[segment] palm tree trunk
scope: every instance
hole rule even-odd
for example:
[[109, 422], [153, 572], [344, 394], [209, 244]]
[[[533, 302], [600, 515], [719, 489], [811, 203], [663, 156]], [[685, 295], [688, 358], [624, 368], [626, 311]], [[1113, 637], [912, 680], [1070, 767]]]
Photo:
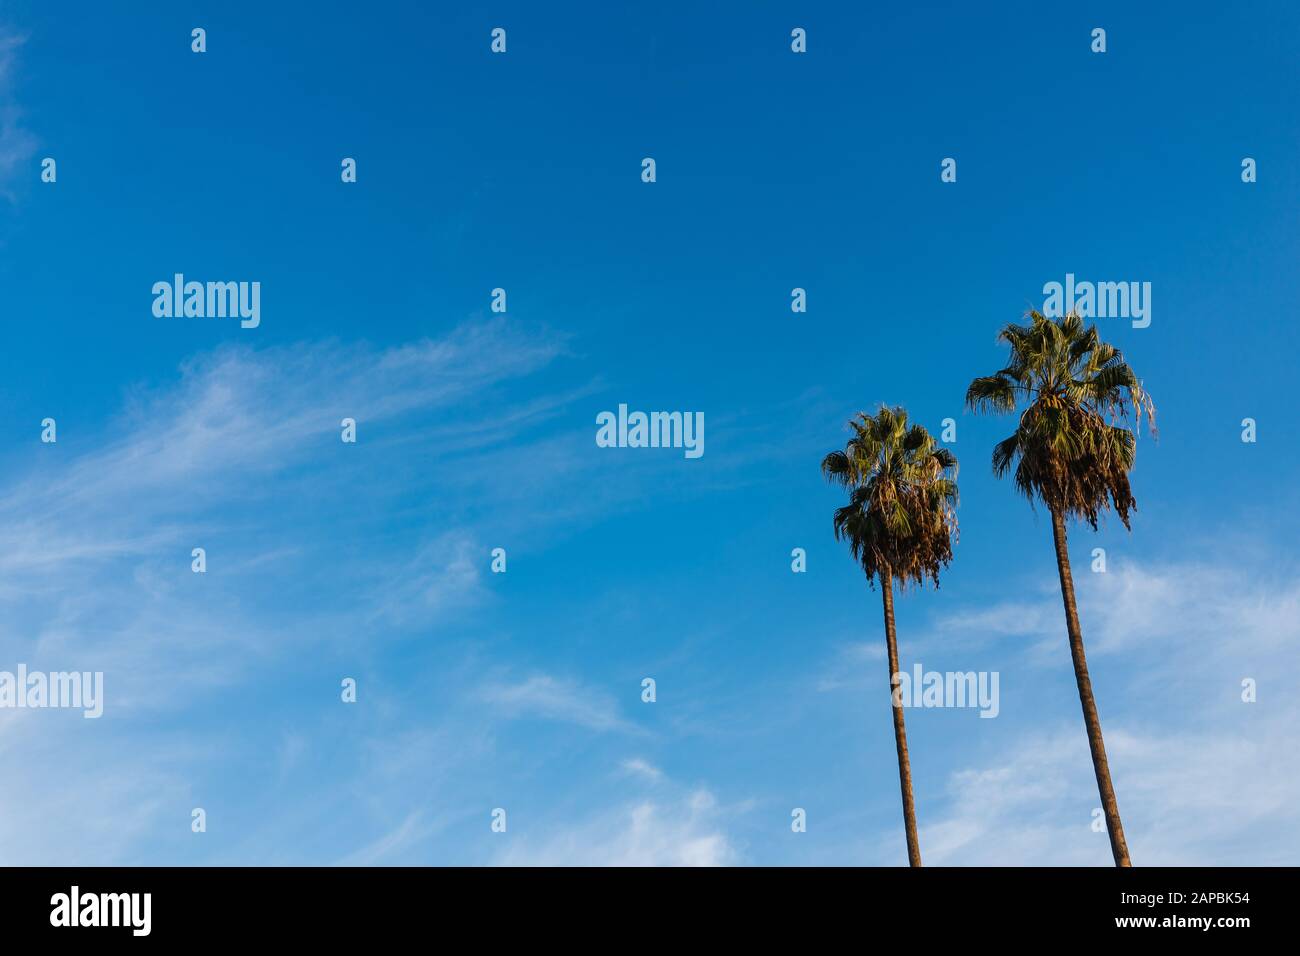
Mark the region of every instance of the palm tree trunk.
[[1078, 615], [1067, 545], [1065, 519], [1052, 508], [1053, 535], [1072, 659], [1100, 797], [1116, 867], [1130, 867], [1131, 863], [1112, 783], [1097, 709], [1088, 672]]
[[891, 705], [898, 762], [906, 839], [910, 867], [922, 867], [919, 844], [903, 709], [901, 702], [895, 699], [894, 688], [894, 676], [899, 673], [899, 665], [896, 636], [892, 592], [892, 574], [887, 570], [882, 572], [881, 578], [891, 691]]

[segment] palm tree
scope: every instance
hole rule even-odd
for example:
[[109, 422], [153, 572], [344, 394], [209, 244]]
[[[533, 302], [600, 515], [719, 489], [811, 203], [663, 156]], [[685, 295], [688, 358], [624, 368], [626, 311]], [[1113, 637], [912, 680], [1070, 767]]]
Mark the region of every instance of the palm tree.
[[869, 582], [881, 582], [894, 728], [909, 864], [916, 867], [922, 866], [901, 695], [896, 692], [899, 670], [893, 602], [895, 581], [901, 591], [930, 577], [937, 587], [939, 570], [950, 562], [956, 533], [957, 461], [947, 449], [938, 446], [922, 425], [909, 425], [905, 409], [882, 406], [874, 417], [863, 413], [849, 423], [854, 434], [843, 451], [834, 451], [824, 457], [821, 468], [828, 480], [850, 489], [849, 503], [834, 512], [833, 527], [837, 540], [847, 540], [852, 555], [861, 565]]
[[1116, 866], [1132, 866], [1110, 775], [1099, 717], [1086, 664], [1067, 546], [1066, 519], [1084, 517], [1095, 531], [1099, 514], [1113, 506], [1127, 530], [1135, 502], [1129, 482], [1141, 420], [1145, 415], [1154, 433], [1155, 407], [1118, 349], [1100, 340], [1094, 325], [1086, 327], [1076, 312], [1055, 320], [1031, 310], [1028, 325], [1008, 324], [998, 337], [1011, 348], [1008, 365], [994, 374], [972, 380], [965, 401], [972, 410], [1011, 413], [1023, 405], [1016, 431], [995, 447], [992, 458], [994, 473], [1001, 478], [1013, 469], [1016, 488], [1032, 501], [1039, 500], [1049, 509], [1071, 654], [1099, 792]]

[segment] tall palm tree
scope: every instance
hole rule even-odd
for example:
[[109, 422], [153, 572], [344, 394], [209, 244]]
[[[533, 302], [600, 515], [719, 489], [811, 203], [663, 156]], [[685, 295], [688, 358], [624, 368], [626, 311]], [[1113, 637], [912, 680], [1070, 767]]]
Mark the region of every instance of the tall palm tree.
[[895, 582], [901, 591], [930, 577], [937, 587], [939, 570], [952, 559], [952, 543], [956, 536], [957, 460], [947, 449], [939, 446], [922, 425], [909, 425], [905, 409], [882, 406], [874, 417], [863, 413], [849, 423], [854, 434], [843, 451], [834, 451], [824, 457], [821, 467], [826, 479], [850, 489], [849, 503], [834, 512], [833, 525], [837, 540], [847, 540], [852, 556], [861, 564], [869, 583], [878, 580], [881, 585], [895, 737], [909, 864], [918, 868], [921, 864], [910, 766], [901, 696], [895, 691], [899, 669], [893, 600]]
[[1154, 433], [1155, 407], [1118, 349], [1100, 340], [1095, 326], [1086, 326], [1076, 312], [1055, 320], [1031, 310], [1028, 325], [1008, 324], [998, 337], [1011, 348], [1007, 366], [993, 374], [972, 380], [965, 401], [971, 410], [1010, 413], [1023, 406], [1016, 431], [993, 449], [993, 472], [1001, 478], [1013, 469], [1016, 488], [1032, 501], [1041, 500], [1050, 513], [1069, 643], [1095, 774], [1116, 866], [1131, 866], [1085, 656], [1067, 546], [1066, 520], [1084, 517], [1095, 531], [1099, 514], [1113, 506], [1127, 530], [1135, 502], [1129, 482], [1141, 420], [1145, 415]]

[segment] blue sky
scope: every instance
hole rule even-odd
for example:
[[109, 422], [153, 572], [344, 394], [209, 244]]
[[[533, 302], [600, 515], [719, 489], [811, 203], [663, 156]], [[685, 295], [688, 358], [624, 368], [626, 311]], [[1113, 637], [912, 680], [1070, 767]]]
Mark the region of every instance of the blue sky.
[[[1294, 742], [1300, 685], [1294, 365], [1300, 110], [1293, 85], [1300, 13], [1291, 4], [946, 5], [870, 10], [848, 3], [342, 5], [138, 3], [127, 14], [103, 5], [10, 1], [0, 12], [0, 564], [0, 669], [103, 670], [106, 713], [0, 710], [0, 863], [592, 863], [893, 864], [905, 863], [879, 603], [829, 526], [840, 494], [817, 471], [855, 411], [898, 402], [934, 431], [956, 418], [962, 538], [941, 586], [898, 601], [903, 665], [1001, 674], [999, 717], [958, 709], [907, 711], [922, 851], [928, 864], [1109, 864], [1069, 659], [1047, 520], [989, 474], [988, 455], [1011, 423], [962, 414], [965, 384], [1003, 359], [995, 334], [1065, 277], [1152, 283], [1152, 325], [1098, 319], [1157, 400], [1160, 441], [1139, 443], [1134, 528], [1071, 529], [1082, 621], [1122, 815], [1135, 864], [1294, 864], [1300, 856], [1300, 762]], [[262, 324], [152, 316], [150, 287], [180, 271], [192, 279], [260, 281]], [[705, 412], [706, 453], [596, 447], [595, 415], [618, 407]], [[359, 422], [356, 445], [338, 440], [343, 416]], [[340, 183], [341, 158], [357, 158], [358, 182]], [[1096, 546], [1108, 549], [1107, 574], [1087, 571]], [[507, 54], [490, 54], [489, 32], [507, 29]], [[190, 573], [191, 548], [207, 549], [208, 572]], [[490, 573], [492, 548], [508, 550], [508, 572]], [[344, 676], [358, 680], [358, 703], [340, 702]], [[207, 29], [207, 53], [190, 52], [191, 28]], [[807, 29], [808, 53], [790, 52], [792, 28]], [[506, 315], [489, 311], [492, 288], [508, 291]], [[791, 313], [791, 288], [807, 289], [808, 312]], [[58, 443], [39, 441], [43, 418], [57, 419]], [[1258, 160], [1258, 183], [1241, 182], [1242, 158]], [[807, 573], [790, 572], [793, 547], [807, 549]], [[942, 158], [958, 160], [957, 182], [940, 182]], [[793, 807], [808, 811], [807, 833], [790, 832]], [[1258, 442], [1240, 441], [1242, 418], [1257, 419]], [[57, 183], [40, 182], [42, 158], [57, 160]], [[1107, 52], [1090, 52], [1092, 28], [1107, 29]], [[192, 808], [207, 810], [207, 833], [191, 833]], [[1239, 700], [1246, 677], [1260, 682], [1257, 703]], [[657, 680], [658, 701], [641, 703], [642, 678]], [[507, 833], [489, 830], [495, 807], [508, 810]], [[640, 181], [645, 156], [657, 159], [657, 182]]]

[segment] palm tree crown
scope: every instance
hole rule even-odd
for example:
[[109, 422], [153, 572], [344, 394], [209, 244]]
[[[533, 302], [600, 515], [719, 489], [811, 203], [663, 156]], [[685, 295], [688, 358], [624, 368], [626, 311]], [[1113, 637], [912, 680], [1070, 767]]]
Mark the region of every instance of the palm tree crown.
[[[1099, 514], [1112, 505], [1127, 529], [1130, 510], [1137, 506], [1127, 476], [1134, 462], [1137, 433], [1144, 414], [1154, 431], [1155, 407], [1118, 349], [1100, 340], [1095, 326], [1085, 326], [1076, 312], [1055, 320], [1031, 310], [1029, 325], [1007, 324], [998, 337], [1011, 347], [1007, 366], [992, 375], [974, 379], [967, 390], [966, 405], [976, 411], [1012, 412], [1024, 403], [1017, 430], [994, 448], [993, 469], [1000, 478], [1015, 465], [1015, 484], [1031, 501], [1037, 498], [1063, 517], [1082, 517], [1095, 529]], [[1131, 415], [1134, 428], [1126, 427]]]
[[906, 410], [882, 405], [875, 417], [862, 413], [849, 423], [855, 433], [844, 449], [826, 455], [821, 466], [825, 477], [850, 489], [850, 503], [836, 510], [833, 521], [836, 539], [847, 540], [853, 557], [860, 562], [869, 580], [882, 579], [882, 572], [897, 580], [901, 589], [911, 582], [921, 584], [928, 575], [937, 586], [939, 570], [952, 559], [952, 543], [956, 536], [957, 460], [946, 448], [940, 447], [922, 425], [909, 425]]

